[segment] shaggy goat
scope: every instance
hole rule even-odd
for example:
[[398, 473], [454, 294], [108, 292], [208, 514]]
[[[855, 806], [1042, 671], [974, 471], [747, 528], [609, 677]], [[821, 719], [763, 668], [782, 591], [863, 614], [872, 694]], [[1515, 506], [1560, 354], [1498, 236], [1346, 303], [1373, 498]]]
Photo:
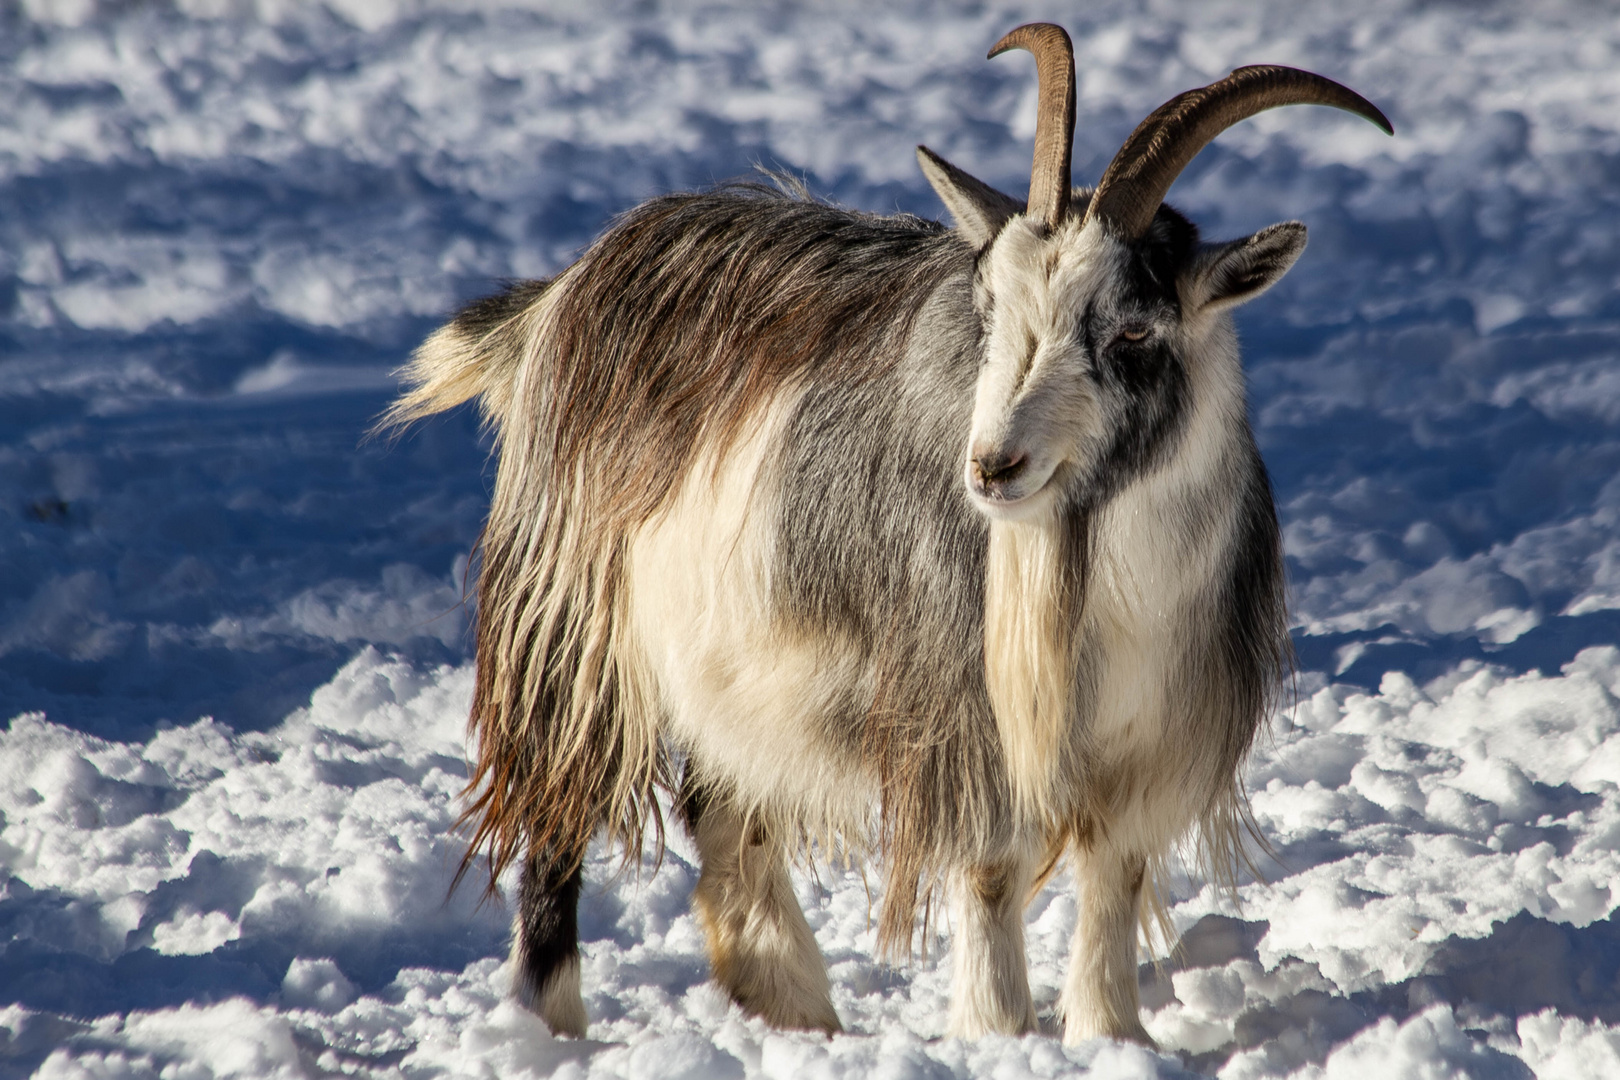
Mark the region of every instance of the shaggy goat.
[[1304, 249], [1305, 227], [1292, 221], [1213, 246], [1161, 199], [1186, 162], [1223, 129], [1270, 106], [1330, 104], [1390, 127], [1374, 106], [1334, 81], [1285, 67], [1248, 67], [1166, 103], [1131, 134], [1094, 191], [1069, 187], [1075, 77], [1069, 36], [1049, 23], [1016, 28], [990, 54], [1023, 47], [1036, 56], [1041, 96], [1028, 207], [918, 148], [920, 164], [957, 225], [857, 213], [749, 186], [655, 198], [626, 213], [563, 273], [472, 304], [419, 347], [390, 420], [401, 423], [476, 398], [498, 436], [499, 468], [481, 553], [473, 730], [478, 746], [466, 817], [494, 875], [523, 862], [512, 955], [517, 993], [559, 1033], [584, 1033], [576, 923], [583, 855], [598, 834], [638, 853], [649, 828], [663, 839], [656, 791], [667, 789], [703, 860], [696, 896], [716, 979], [743, 1008], [778, 1026], [838, 1031], [825, 965], [789, 883], [788, 860], [815, 840], [876, 852], [886, 866], [879, 943], [909, 950], [918, 912], [941, 885], [954, 900], [952, 1034], [1031, 1031], [1037, 1024], [1025, 968], [1021, 914], [1031, 892], [1067, 853], [1080, 888], [1071, 970], [1061, 1000], [1068, 1041], [1102, 1035], [1149, 1041], [1138, 1017], [1135, 935], [1169, 850], [1196, 825], [1206, 865], [1229, 882], [1248, 812], [1237, 774], [1289, 661], [1280, 539], [1267, 476], [1252, 437], [1230, 309], [1275, 283]]

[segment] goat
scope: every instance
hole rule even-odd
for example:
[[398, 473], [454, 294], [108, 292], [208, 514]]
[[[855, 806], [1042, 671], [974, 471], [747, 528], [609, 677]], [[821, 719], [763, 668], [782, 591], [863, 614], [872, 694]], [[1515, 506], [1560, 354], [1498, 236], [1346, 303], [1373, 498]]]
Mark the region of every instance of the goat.
[[1169, 854], [1196, 825], [1205, 868], [1230, 887], [1249, 817], [1238, 771], [1290, 665], [1281, 541], [1267, 475], [1251, 433], [1231, 309], [1269, 288], [1301, 255], [1307, 230], [1291, 221], [1218, 245], [1161, 200], [1180, 170], [1223, 129], [1268, 107], [1312, 103], [1344, 108], [1392, 130], [1375, 106], [1336, 82], [1288, 67], [1247, 67], [1165, 103], [1129, 136], [1094, 190], [1069, 186], [1075, 102], [1072, 44], [1061, 27], [1031, 23], [1008, 33], [989, 55], [1020, 47], [1035, 54], [1040, 91], [1035, 154], [1027, 206], [918, 147], [918, 162], [956, 224], [853, 212], [753, 185], [655, 198], [625, 213], [566, 270], [469, 305], [414, 352], [387, 422], [404, 423], [476, 398], [497, 439], [499, 467], [480, 555], [468, 858], [486, 853], [491, 879], [522, 862], [512, 953], [516, 994], [560, 1034], [585, 1034], [576, 922], [584, 853], [598, 835], [638, 854], [651, 829], [663, 844], [662, 790], [702, 857], [695, 897], [716, 980], [744, 1010], [780, 1027], [839, 1031], [825, 965], [789, 882], [790, 859], [830, 843], [881, 857], [886, 878], [877, 935], [883, 950], [909, 951], [919, 914], [942, 887], [954, 906], [952, 1035], [1035, 1030], [1021, 929], [1025, 902], [1067, 854], [1080, 890], [1071, 969], [1060, 1000], [1067, 1042], [1104, 1035], [1152, 1043], [1138, 1018], [1136, 948]]

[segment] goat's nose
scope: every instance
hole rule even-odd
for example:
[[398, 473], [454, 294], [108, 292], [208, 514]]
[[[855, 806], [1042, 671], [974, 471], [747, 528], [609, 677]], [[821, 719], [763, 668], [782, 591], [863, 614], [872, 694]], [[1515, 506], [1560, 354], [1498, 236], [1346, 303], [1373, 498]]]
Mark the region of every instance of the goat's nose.
[[1022, 452], [1012, 453], [996, 450], [977, 452], [973, 458], [974, 467], [981, 481], [987, 484], [1008, 482], [1017, 477], [1027, 463], [1028, 457]]

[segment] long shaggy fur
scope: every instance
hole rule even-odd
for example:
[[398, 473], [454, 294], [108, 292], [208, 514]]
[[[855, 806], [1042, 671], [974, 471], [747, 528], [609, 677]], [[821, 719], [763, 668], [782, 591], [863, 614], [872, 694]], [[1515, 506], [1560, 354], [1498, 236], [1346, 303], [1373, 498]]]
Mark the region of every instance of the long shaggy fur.
[[[1044, 525], [987, 519], [962, 486], [962, 452], [987, 370], [987, 327], [1040, 318], [961, 235], [915, 218], [862, 215], [751, 185], [652, 200], [623, 216], [565, 273], [469, 306], [418, 350], [406, 372], [410, 388], [386, 419], [401, 423], [476, 398], [497, 435], [500, 467], [481, 550], [469, 856], [488, 855], [489, 884], [526, 852], [545, 852], [550, 874], [571, 881], [593, 837], [603, 832], [630, 857], [664, 832], [655, 792], [671, 790], [683, 759], [712, 779], [709, 842], [761, 832], [778, 845], [821, 835], [881, 855], [887, 880], [878, 931], [882, 947], [905, 952], [937, 886], [954, 873], [986, 941], [1000, 941], [982, 972], [1001, 988], [963, 1013], [962, 1031], [1030, 1023], [1021, 946], [1009, 953], [1020, 897], [1069, 851], [1118, 886], [1110, 907], [1082, 914], [1110, 934], [1106, 978], [1125, 964], [1119, 917], [1154, 911], [1165, 857], [1190, 824], [1198, 825], [1206, 868], [1229, 883], [1248, 813], [1237, 775], [1288, 662], [1280, 543], [1268, 483], [1247, 425], [1231, 328], [1208, 330], [1215, 359], [1189, 363], [1176, 339], [1123, 349], [1108, 344], [1121, 317], [1181, 319], [1180, 277], [1200, 251], [1196, 229], [1170, 209], [1123, 255], [1114, 295], [1028, 340], [1059, 334], [1096, 360], [1091, 384], [1071, 410], [1094, 419], [1059, 504]], [[678, 699], [636, 602], [667, 584], [638, 577], [637, 560], [723, 493], [741, 522], [709, 556], [712, 591], [755, 564], [762, 596], [757, 654], [809, 657], [810, 676], [781, 669], [782, 694], [811, 703], [796, 722], [814, 783], [873, 792], [877, 811], [866, 820], [785, 804], [679, 732], [693, 706]], [[758, 908], [780, 924], [795, 986], [782, 1022], [832, 1029], [811, 940], [785, 911], [791, 895], [772, 853], [739, 851], [703, 892], [712, 939], [739, 972], [733, 995], [750, 1000], [775, 976], [740, 954], [731, 923]], [[1144, 1038], [1126, 1000], [1081, 987], [1063, 999], [1112, 1031]], [[1020, 232], [1006, 242], [1035, 249], [1049, 238]], [[744, 868], [759, 864], [770, 885], [750, 886]], [[819, 682], [814, 696], [786, 683], [795, 677]]]
[[[721, 451], [782, 387], [796, 384], [853, 389], [882, 382], [904, 355], [909, 326], [935, 286], [969, 257], [960, 243], [932, 222], [852, 214], [757, 187], [733, 187], [708, 194], [657, 199], [630, 212], [549, 288], [531, 282], [466, 310], [420, 348], [406, 374], [413, 386], [388, 419], [400, 423], [477, 396], [497, 429], [500, 462], [479, 577], [478, 674], [471, 724], [478, 746], [466, 819], [474, 824], [472, 851], [487, 851], [491, 882], [529, 846], [579, 857], [598, 829], [636, 853], [649, 827], [662, 834], [654, 789], [670, 780], [655, 691], [639, 684], [623, 647], [624, 565], [629, 535], [664, 506], [700, 452]], [[929, 759], [937, 736], [918, 737], [917, 682], [893, 678], [869, 703], [870, 730], [851, 731], [884, 759], [884, 833], [902, 847], [925, 846], [915, 788], [961, 770]], [[814, 597], [797, 597], [804, 618], [826, 620]], [[900, 603], [882, 619], [899, 627], [909, 614]], [[915, 856], [895, 862], [916, 871], [928, 860]], [[908, 909], [884, 924], [910, 923]], [[906, 670], [907, 657], [886, 666]]]

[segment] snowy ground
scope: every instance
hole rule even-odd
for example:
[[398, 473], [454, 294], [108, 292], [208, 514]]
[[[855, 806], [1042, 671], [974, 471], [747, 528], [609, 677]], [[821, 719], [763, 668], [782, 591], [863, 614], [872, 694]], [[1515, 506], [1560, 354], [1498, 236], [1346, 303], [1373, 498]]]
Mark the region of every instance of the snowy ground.
[[[0, 722], [0, 1077], [405, 1076], [1175, 1076], [1620, 1076], [1620, 488], [1620, 18], [1591, 5], [1292, 2], [769, 6], [723, 9], [602, 0], [589, 11], [423, 0], [182, 0], [145, 4], [26, 0], [0, 13]], [[1310, 225], [1311, 249], [1282, 285], [1241, 314], [1257, 425], [1285, 522], [1302, 669], [1297, 710], [1279, 717], [1248, 778], [1279, 860], [1232, 911], [1194, 881], [1176, 893], [1180, 954], [1142, 973], [1146, 1021], [1165, 1054], [1105, 1043], [1064, 1050], [1052, 1037], [945, 1042], [943, 948], [899, 970], [874, 963], [863, 880], [836, 867], [799, 883], [849, 1034], [830, 1041], [773, 1033], [739, 1016], [710, 985], [688, 902], [695, 870], [679, 838], [659, 871], [615, 881], [601, 860], [582, 914], [591, 1041], [559, 1042], [503, 999], [504, 912], [446, 890], [460, 849], [451, 837], [469, 683], [459, 576], [483, 512], [490, 472], [473, 417], [457, 413], [391, 444], [361, 441], [393, 387], [388, 372], [446, 311], [504, 278], [555, 271], [615, 213], [648, 196], [780, 164], [847, 205], [939, 214], [911, 158], [920, 141], [1012, 192], [1027, 183], [1034, 89], [1028, 58], [981, 59], [1000, 32], [1032, 17], [1059, 18], [1075, 36], [1081, 82], [1076, 178], [1092, 181], [1135, 121], [1168, 96], [1248, 62], [1287, 62], [1342, 79], [1385, 107], [1399, 137], [1324, 111], [1280, 110], [1233, 129], [1192, 165], [1171, 196], [1217, 237], [1292, 217]], [[1028, 912], [1032, 982], [1047, 1013], [1057, 995], [1073, 902], [1054, 886]]]

